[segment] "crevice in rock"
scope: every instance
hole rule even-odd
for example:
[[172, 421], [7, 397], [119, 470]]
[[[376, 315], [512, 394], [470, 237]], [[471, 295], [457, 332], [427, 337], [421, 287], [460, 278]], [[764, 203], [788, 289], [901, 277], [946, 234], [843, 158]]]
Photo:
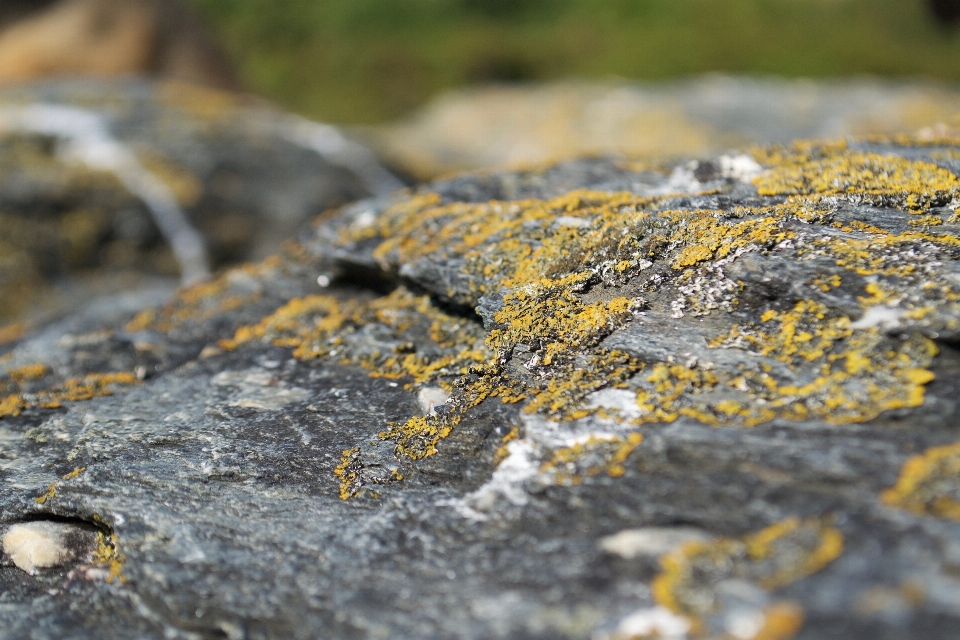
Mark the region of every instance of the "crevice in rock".
[[103, 533], [108, 538], [114, 534], [113, 528], [101, 520], [97, 520], [92, 517], [72, 516], [58, 514], [46, 512], [40, 512], [26, 514], [15, 520], [4, 524], [7, 526], [40, 522], [49, 522], [59, 524], [64, 524], [79, 527], [90, 531]]
[[344, 288], [355, 288], [368, 290], [379, 295], [387, 295], [393, 291], [400, 285], [400, 281], [396, 276], [381, 269], [357, 263], [349, 263], [341, 262], [339, 271], [333, 277], [329, 285]]

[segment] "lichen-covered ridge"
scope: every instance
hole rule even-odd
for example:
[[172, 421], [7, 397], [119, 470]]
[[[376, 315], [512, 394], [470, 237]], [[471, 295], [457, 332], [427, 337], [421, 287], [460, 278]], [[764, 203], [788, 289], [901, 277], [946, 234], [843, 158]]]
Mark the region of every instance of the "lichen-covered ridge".
[[[525, 410], [565, 421], [612, 409], [589, 402], [592, 393], [611, 386], [635, 392], [637, 405], [625, 411], [636, 424], [671, 422], [683, 416], [711, 425], [756, 425], [778, 418], [843, 423], [868, 421], [886, 410], [920, 406], [937, 348], [931, 338], [958, 330], [957, 283], [950, 268], [960, 246], [955, 209], [960, 202], [960, 179], [931, 162], [853, 150], [843, 143], [802, 143], [791, 147], [757, 150], [754, 155], [726, 161], [748, 167], [757, 196], [751, 206], [725, 206], [722, 195], [739, 181], [701, 185], [691, 175], [687, 188], [702, 197], [575, 191], [553, 198], [471, 203], [453, 201], [428, 191], [384, 209], [377, 217], [339, 223], [339, 245], [365, 248], [345, 260], [371, 261], [443, 299], [476, 307], [489, 330], [485, 342], [491, 356], [467, 386], [513, 401], [526, 400]], [[667, 314], [708, 332], [706, 344], [656, 358], [638, 347], [647, 318]], [[791, 291], [760, 304], [741, 304], [748, 279], [736, 277], [741, 265], [752, 257], [777, 259], [796, 272]], [[850, 208], [868, 203], [885, 212], [881, 221], [851, 219]], [[859, 308], [837, 308], [830, 291], [858, 292]], [[462, 354], [473, 348], [475, 337], [453, 347]], [[619, 337], [629, 326], [630, 340]]]
[[[323, 222], [306, 247], [321, 259], [335, 254], [340, 264], [372, 264], [407, 283], [387, 296], [356, 303], [319, 295], [293, 300], [219, 345], [232, 350], [253, 339], [291, 348], [297, 358], [331, 357], [368, 368], [372, 375], [404, 380], [412, 391], [441, 386], [453, 395], [438, 413], [413, 417], [382, 432], [403, 459], [431, 457], [468, 410], [491, 397], [522, 404], [524, 411], [563, 421], [618, 414], [636, 427], [687, 418], [709, 425], [756, 426], [776, 419], [838, 423], [867, 422], [885, 411], [920, 406], [937, 348], [933, 338], [960, 331], [957, 283], [950, 268], [960, 247], [955, 225], [960, 179], [932, 162], [848, 148], [844, 143], [799, 143], [791, 147], [756, 150], [752, 155], [674, 168], [668, 185], [684, 197], [659, 187], [616, 192], [577, 190], [546, 198], [465, 203], [428, 190], [358, 216], [356, 207]], [[654, 354], [644, 344], [645, 328], [668, 316], [696, 334]], [[791, 291], [745, 302], [763, 278], [763, 261], [775, 260], [793, 272]], [[156, 322], [162, 331], [206, 305], [207, 294], [197, 288]], [[435, 304], [439, 300], [477, 309], [486, 329]], [[226, 296], [203, 314], [221, 313], [245, 302], [243, 296]], [[884, 215], [858, 220], [850, 211], [866, 202]], [[856, 296], [857, 307], [837, 306], [837, 291]], [[599, 391], [622, 390], [613, 406]], [[727, 194], [737, 191], [746, 205], [734, 205]], [[623, 404], [623, 393], [633, 394], [635, 402]], [[134, 321], [147, 327], [149, 316]]]
[[[58, 363], [44, 361], [15, 336], [0, 366], [0, 445], [25, 430], [23, 455], [47, 455], [22, 503], [42, 514], [104, 513], [117, 537], [97, 558], [113, 572], [112, 589], [140, 589], [173, 603], [203, 576], [282, 575], [283, 613], [322, 611], [309, 630], [334, 628], [335, 612], [344, 612], [356, 637], [488, 637], [503, 629], [518, 637], [812, 640], [842, 625], [857, 640], [871, 638], [876, 629], [911, 629], [924, 640], [960, 618], [951, 556], [960, 500], [955, 391], [960, 375], [959, 182], [943, 149], [902, 141], [808, 143], [650, 170], [609, 161], [577, 161], [520, 173], [467, 176], [327, 213], [278, 256], [180, 291], [164, 306], [126, 316], [108, 332], [71, 336]], [[273, 618], [235, 613], [248, 592], [225, 587], [227, 595], [207, 594], [220, 610], [204, 626]], [[131, 373], [87, 378], [75, 374], [92, 362]], [[191, 603], [162, 619], [199, 625]], [[178, 572], [168, 587], [151, 577], [165, 562]]]

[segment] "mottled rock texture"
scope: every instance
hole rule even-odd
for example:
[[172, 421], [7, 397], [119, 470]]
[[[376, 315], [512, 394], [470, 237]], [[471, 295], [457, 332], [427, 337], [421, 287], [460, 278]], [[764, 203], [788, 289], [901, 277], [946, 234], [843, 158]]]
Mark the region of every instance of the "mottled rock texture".
[[690, 163], [638, 166], [603, 160], [568, 161], [536, 172], [471, 174], [325, 214], [275, 257], [179, 291], [169, 302], [144, 308], [143, 297], [100, 302], [5, 347], [0, 408], [0, 499], [3, 526], [47, 520], [97, 529], [95, 560], [28, 574], [9, 563], [0, 567], [0, 624], [10, 638], [659, 638], [781, 640], [947, 638], [960, 627], [960, 433], [958, 429], [960, 250], [960, 148], [955, 141], [893, 139], [846, 143], [805, 143]]
[[[253, 100], [185, 85], [142, 81], [101, 82], [55, 81], [0, 91], [0, 297], [0, 323], [70, 308], [93, 292], [142, 287], [146, 276], [169, 277], [185, 271], [179, 232], [199, 238], [200, 250], [192, 252], [195, 271], [267, 256], [308, 219], [333, 206], [400, 186], [365, 149], [343, 137], [335, 128], [295, 118]], [[162, 225], [172, 210], [181, 223]]]
[[198, 19], [177, 0], [6, 0], [0, 8], [0, 83], [19, 82], [46, 77], [85, 76], [152, 76], [231, 90], [239, 89], [240, 85], [226, 56]]
[[910, 130], [934, 138], [946, 131], [960, 131], [957, 88], [931, 83], [903, 83], [863, 78], [838, 81], [819, 81], [708, 75], [675, 82], [648, 83], [564, 81], [540, 84], [492, 86], [461, 90], [442, 95], [406, 120], [376, 129], [370, 140], [382, 154], [422, 178], [449, 175], [452, 171], [527, 165], [581, 155], [622, 155], [629, 158], [700, 157], [721, 153], [729, 148], [752, 144], [786, 143], [798, 138], [887, 135]]

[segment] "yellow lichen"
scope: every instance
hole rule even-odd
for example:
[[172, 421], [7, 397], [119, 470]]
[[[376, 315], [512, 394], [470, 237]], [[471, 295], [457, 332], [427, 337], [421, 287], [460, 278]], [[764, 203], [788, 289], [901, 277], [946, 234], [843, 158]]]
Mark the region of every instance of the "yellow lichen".
[[[345, 318], [337, 299], [327, 296], [314, 295], [303, 298], [296, 298], [290, 301], [265, 318], [256, 325], [239, 327], [233, 339], [219, 341], [219, 347], [229, 350], [234, 350], [240, 345], [255, 339], [265, 339], [277, 346], [298, 347], [315, 331], [329, 332], [338, 328]], [[313, 322], [306, 321], [308, 316]]]
[[63, 480], [67, 480], [74, 479], [80, 476], [84, 472], [86, 471], [86, 467], [79, 467], [61, 477]]
[[[98, 547], [94, 554], [93, 562], [103, 566], [109, 571], [105, 579], [109, 583], [118, 582], [122, 584], [127, 582], [127, 578], [123, 574], [123, 567], [127, 559], [120, 549], [119, 538], [116, 533], [111, 530], [100, 529], [97, 533]], [[102, 518], [95, 513], [93, 517], [94, 521], [104, 526]]]
[[[743, 371], [735, 375], [716, 373], [732, 391], [742, 393], [742, 400], [723, 400], [723, 406], [699, 403], [695, 395], [684, 398], [706, 413], [723, 414], [727, 423], [731, 420], [750, 426], [778, 417], [793, 420], [821, 419], [838, 424], [867, 421], [890, 409], [920, 406], [923, 402], [925, 385], [934, 378], [927, 368], [938, 350], [931, 340], [916, 335], [901, 341], [892, 349], [881, 349], [885, 337], [875, 328], [853, 330], [847, 316], [831, 316], [824, 304], [807, 300], [798, 302], [790, 311], [767, 310], [760, 317], [762, 325], [751, 327], [734, 326], [729, 333], [712, 343], [713, 347], [731, 346], [748, 347], [759, 355], [772, 358], [798, 372], [810, 362], [819, 374], [803, 386], [783, 384], [767, 371]], [[739, 405], [736, 413], [730, 410], [735, 404]]]
[[643, 441], [643, 434], [633, 433], [625, 437], [607, 436], [591, 436], [587, 440], [555, 450], [550, 460], [543, 464], [540, 469], [540, 474], [550, 478], [553, 483], [563, 485], [580, 484], [587, 478], [596, 476], [603, 473], [611, 477], [621, 477], [625, 472], [624, 463], [629, 456]]
[[[755, 153], [769, 170], [755, 182], [761, 194], [790, 196], [768, 206], [695, 211], [660, 209], [663, 199], [578, 190], [552, 199], [450, 203], [437, 193], [419, 193], [391, 206], [372, 221], [366, 219], [341, 226], [339, 243], [363, 243], [386, 271], [453, 264], [439, 281], [448, 285], [432, 292], [438, 299], [476, 308], [485, 295], [486, 334], [476, 323], [442, 312], [437, 300], [402, 288], [376, 299], [350, 303], [318, 295], [292, 301], [257, 323], [241, 329], [221, 345], [232, 349], [256, 339], [290, 347], [298, 359], [323, 357], [366, 368], [374, 376], [403, 381], [408, 389], [437, 384], [453, 393], [443, 412], [391, 425], [380, 437], [394, 441], [397, 454], [415, 459], [432, 455], [471, 408], [488, 398], [524, 403], [524, 409], [557, 420], [575, 420], [604, 409], [592, 406], [590, 395], [608, 386], [636, 392], [641, 423], [670, 422], [684, 417], [713, 425], [756, 425], [777, 418], [797, 420], [821, 419], [838, 424], [867, 421], [890, 409], [920, 406], [937, 348], [916, 331], [893, 341], [879, 327], [856, 328], [850, 317], [828, 307], [817, 295], [866, 279], [863, 315], [876, 305], [896, 305], [903, 318], [939, 322], [941, 301], [960, 301], [960, 293], [944, 280], [930, 281], [909, 257], [919, 252], [960, 252], [960, 239], [919, 229], [896, 234], [859, 221], [835, 222], [837, 202], [898, 206], [920, 213], [960, 195], [960, 180], [932, 164], [855, 151], [839, 144], [800, 144]], [[635, 319], [648, 303], [637, 292], [671, 287], [679, 292], [671, 310], [698, 316], [734, 310], [747, 284], [720, 280], [727, 263], [745, 253], [766, 253], [791, 250], [792, 258], [826, 260], [842, 270], [807, 281], [812, 297], [757, 311], [752, 321], [730, 322], [710, 346], [753, 351], [757, 366], [703, 366], [679, 353], [663, 362], [641, 362], [626, 352], [605, 348], [603, 340]], [[371, 328], [385, 339], [381, 349], [362, 348], [353, 335]], [[661, 270], [647, 282], [640, 276], [656, 262]], [[924, 300], [900, 295], [923, 286]], [[829, 228], [827, 233], [799, 234], [818, 225]], [[709, 299], [704, 290], [723, 292]], [[198, 292], [198, 299], [221, 294]]]
[[273, 256], [259, 263], [237, 267], [212, 280], [200, 282], [178, 290], [172, 300], [159, 310], [150, 309], [140, 312], [126, 326], [126, 331], [135, 332], [149, 329], [161, 332], [168, 332], [186, 323], [205, 321], [256, 301], [263, 295], [258, 283], [277, 273], [283, 263], [280, 257]]
[[[40, 496], [34, 498], [35, 502], [42, 505], [56, 497], [57, 493], [57, 481], [48, 486], [47, 490]], [[77, 478], [86, 470], [86, 467], [79, 467], [61, 477], [63, 481]]]
[[948, 203], [960, 190], [960, 180], [953, 173], [934, 164], [894, 156], [850, 151], [845, 142], [828, 143], [810, 142], [799, 142], [787, 147], [776, 147], [755, 150], [754, 155], [761, 164], [771, 168], [753, 181], [761, 195], [855, 195], [862, 197], [881, 195], [895, 198], [907, 209], [920, 210], [935, 204]]
[[[725, 580], [734, 579], [750, 582], [768, 591], [774, 591], [821, 570], [842, 554], [844, 543], [843, 535], [824, 520], [816, 518], [804, 520], [791, 517], [738, 540], [726, 538], [703, 542], [690, 542], [660, 558], [662, 571], [652, 582], [652, 591], [656, 601], [690, 620], [693, 638], [711, 637], [724, 630], [710, 628], [706, 618], [722, 613], [722, 603], [712, 589], [716, 584]], [[802, 612], [785, 603], [776, 603], [773, 608], [764, 611], [765, 621], [761, 633], [754, 638], [774, 638], [786, 640], [798, 631], [802, 621]]]
[[0, 417], [11, 416], [18, 416], [22, 411], [28, 407], [27, 401], [21, 396], [17, 394], [12, 394], [0, 399]]
[[115, 386], [135, 385], [139, 382], [134, 374], [127, 372], [117, 372], [113, 373], [100, 373], [88, 374], [80, 378], [71, 378], [59, 385], [34, 393], [11, 394], [0, 400], [0, 418], [7, 416], [16, 416], [26, 409], [31, 407], [52, 408], [59, 408], [63, 402], [73, 402], [87, 400], [97, 397], [111, 395]]
[[950, 445], [934, 447], [921, 454], [913, 456], [904, 464], [897, 482], [893, 487], [883, 492], [882, 497], [883, 503], [906, 510], [918, 515], [930, 515], [941, 518], [960, 520], [960, 443]]
[[693, 245], [684, 248], [677, 257], [673, 264], [673, 268], [678, 270], [711, 259], [714, 255], [712, 250], [702, 245]]
[[16, 323], [0, 327], [0, 345], [8, 344], [20, 339], [27, 332], [27, 327], [26, 323]]
[[501, 439], [501, 443], [494, 455], [494, 466], [498, 465], [509, 456], [509, 443], [518, 439], [520, 434], [520, 430], [519, 427], [514, 427]]
[[943, 224], [943, 219], [938, 215], [924, 215], [913, 219], [908, 222], [909, 226], [920, 227], [939, 226]]
[[749, 640], [791, 640], [799, 633], [803, 625], [805, 616], [803, 610], [800, 606], [790, 602], [776, 601], [763, 611], [763, 627]]
[[356, 447], [342, 451], [341, 461], [334, 471], [334, 476], [340, 481], [339, 495], [342, 500], [347, 500], [356, 495], [357, 491], [356, 484], [358, 478], [357, 467], [359, 461], [360, 447]]
[[40, 379], [46, 376], [50, 370], [46, 365], [38, 363], [36, 364], [26, 365], [15, 369], [9, 370], [6, 374], [17, 383], [21, 383]]
[[841, 276], [835, 274], [830, 276], [819, 276], [814, 279], [811, 284], [824, 292], [828, 292], [840, 286], [842, 282]]
[[43, 494], [33, 499], [35, 502], [42, 505], [56, 497], [56, 483], [52, 483]]

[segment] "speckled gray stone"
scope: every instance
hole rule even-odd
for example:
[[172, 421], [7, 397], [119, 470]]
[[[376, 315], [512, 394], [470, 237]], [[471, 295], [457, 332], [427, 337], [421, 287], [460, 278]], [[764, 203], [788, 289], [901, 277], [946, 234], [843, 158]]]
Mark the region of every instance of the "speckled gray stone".
[[[623, 382], [595, 388], [588, 397], [611, 412], [559, 416], [490, 397], [471, 405], [464, 394], [493, 373], [536, 399], [542, 345], [532, 338], [467, 373], [451, 371], [451, 400], [435, 407], [438, 421], [459, 412], [459, 420], [433, 456], [407, 456], [387, 430], [424, 414], [417, 392], [439, 383], [387, 376], [386, 354], [457, 357], [462, 346], [501, 327], [513, 290], [455, 252], [456, 242], [412, 253], [382, 251], [377, 221], [418, 194], [361, 202], [300, 233], [300, 244], [274, 262], [230, 272], [201, 295], [185, 294], [129, 325], [143, 299], [97, 303], [6, 347], [4, 385], [24, 366], [41, 362], [51, 369], [15, 393], [35, 393], [90, 372], [135, 372], [139, 384], [114, 386], [110, 394], [51, 407], [29, 406], [0, 420], [0, 525], [40, 519], [85, 523], [117, 538], [124, 580], [87, 579], [74, 567], [30, 576], [7, 563], [0, 566], [0, 635], [12, 638], [621, 638], [644, 623], [691, 628], [652, 586], [667, 570], [657, 556], [666, 544], [708, 540], [722, 556], [715, 573], [696, 574], [689, 584], [714, 598], [718, 608], [690, 638], [755, 636], [777, 602], [803, 611], [803, 627], [764, 637], [861, 640], [950, 638], [960, 627], [960, 522], [884, 502], [910, 457], [960, 440], [960, 353], [956, 348], [954, 307], [937, 297], [924, 319], [901, 318], [875, 339], [892, 349], [906, 338], [936, 342], [921, 402], [841, 425], [816, 414], [805, 420], [777, 417], [747, 428], [733, 418], [710, 425], [690, 416], [633, 425], [638, 395], [657, 363], [717, 373], [767, 362], [772, 375], [801, 384], [810, 371], [762, 353], [712, 342], [737, 322], [745, 327], [765, 310], [788, 314], [799, 300], [814, 299], [830, 318], [864, 319], [865, 277], [799, 252], [823, 239], [868, 237], [847, 225], [854, 219], [897, 234], [914, 228], [893, 195], [863, 203], [854, 193], [824, 200], [816, 218], [784, 217], [780, 224], [796, 232], [795, 243], [761, 242], [720, 266], [736, 285], [736, 303], [695, 313], [695, 291], [683, 306], [672, 305], [690, 281], [718, 279], [713, 261], [674, 269], [681, 244], [655, 243], [638, 268], [616, 283], [602, 271], [578, 294], [584, 305], [622, 295], [645, 301], [618, 325], [602, 326], [580, 356], [618, 349], [648, 368]], [[680, 222], [648, 223], [649, 238], [681, 230], [688, 213], [709, 208], [724, 225], [745, 205], [751, 221], [787, 202], [788, 194], [764, 195], [752, 180], [693, 163], [642, 174], [605, 160], [567, 162], [542, 172], [464, 176], [422, 188], [443, 204], [560, 197], [574, 189], [640, 194], [653, 218], [677, 210]], [[246, 339], [236, 329], [255, 325], [291, 300], [313, 294], [355, 311], [309, 359], [271, 340], [315, 329], [313, 316], [299, 316], [294, 326]], [[802, 536], [770, 556], [796, 573], [787, 581], [763, 583], [763, 560], [736, 556], [736, 541], [787, 522], [819, 522], [842, 539], [805, 570], [811, 542]], [[955, 249], [912, 239], [917, 265], [938, 265], [923, 277], [947, 287], [960, 267]], [[603, 445], [641, 434], [643, 443], [623, 453], [620, 470], [596, 471], [612, 461]], [[568, 482], [555, 474], [559, 451], [585, 446]], [[923, 214], [941, 216], [940, 238], [957, 237], [950, 207], [937, 203]], [[938, 491], [955, 496], [960, 480], [947, 472]], [[837, 273], [844, 284], [824, 290], [812, 280]], [[452, 347], [432, 335], [455, 325]], [[393, 303], [405, 289], [424, 306]], [[476, 246], [496, 246], [505, 236], [493, 234]]]

